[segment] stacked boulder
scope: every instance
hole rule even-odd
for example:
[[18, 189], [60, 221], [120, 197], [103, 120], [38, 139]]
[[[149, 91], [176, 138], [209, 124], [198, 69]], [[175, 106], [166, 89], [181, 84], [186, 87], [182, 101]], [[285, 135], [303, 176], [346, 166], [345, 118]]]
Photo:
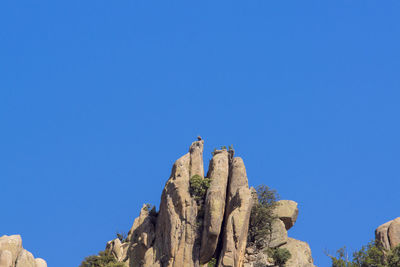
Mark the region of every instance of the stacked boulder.
[[[234, 156], [233, 149], [214, 150], [207, 175], [204, 175], [203, 158], [203, 149], [204, 141], [200, 139], [190, 145], [189, 152], [180, 158], [174, 163], [170, 177], [167, 182], [162, 193], [159, 212], [150, 211], [146, 205], [142, 208], [139, 216], [134, 222], [125, 240], [116, 239], [108, 242], [106, 248], [108, 252], [113, 254], [116, 259], [130, 267], [197, 267], [204, 266], [233, 267], [252, 266], [246, 249], [250, 215], [254, 201], [252, 191], [249, 187], [245, 166], [242, 159]], [[297, 203], [294, 211], [291, 203], [276, 209], [281, 219], [276, 221], [275, 233], [277, 246], [287, 246], [289, 250], [299, 252], [303, 244], [287, 238], [287, 229], [293, 225], [297, 217]], [[210, 183], [206, 193], [201, 199], [193, 195], [190, 188], [192, 177], [203, 179], [208, 178]]]
[[298, 205], [296, 202], [289, 200], [281, 200], [277, 202], [275, 210], [276, 219], [273, 221], [271, 235], [266, 238], [266, 247], [260, 249], [255, 246], [249, 246], [246, 250], [244, 267], [267, 266], [275, 266], [274, 260], [270, 257], [268, 249], [285, 248], [290, 252], [291, 256], [284, 266], [289, 267], [314, 267], [310, 246], [305, 242], [288, 237], [287, 231], [292, 228], [296, 221], [298, 216]]
[[5, 235], [0, 238], [0, 267], [47, 267], [47, 262], [40, 258], [35, 258], [29, 251], [25, 250], [22, 246], [22, 240], [20, 235], [13, 235], [9, 236]]
[[384, 248], [387, 250], [393, 249], [394, 248], [400, 244], [400, 217], [385, 223], [378, 227], [375, 231], [375, 238], [378, 244], [379, 244]]

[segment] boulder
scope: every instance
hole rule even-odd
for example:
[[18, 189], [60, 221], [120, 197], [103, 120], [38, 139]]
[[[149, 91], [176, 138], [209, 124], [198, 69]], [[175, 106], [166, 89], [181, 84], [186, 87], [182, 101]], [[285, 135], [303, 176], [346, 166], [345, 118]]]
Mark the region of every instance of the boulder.
[[281, 201], [277, 201], [277, 205], [275, 211], [277, 216], [284, 222], [287, 231], [288, 230], [295, 224], [298, 216], [298, 205], [295, 201], [289, 200], [279, 200]]
[[110, 252], [118, 261], [123, 261], [126, 256], [126, 252], [123, 248], [120, 239], [116, 238], [116, 239], [109, 241], [106, 246], [106, 251]]
[[35, 261], [36, 267], [47, 267], [47, 264], [45, 260], [40, 258], [36, 258]]
[[36, 263], [34, 258], [32, 254], [28, 251], [24, 249], [23, 249], [18, 256], [16, 262], [15, 267], [36, 267]]
[[271, 248], [279, 247], [280, 246], [287, 243], [288, 237], [287, 232], [285, 226], [285, 225], [281, 220], [277, 219], [272, 222], [272, 229], [270, 237], [267, 237], [267, 246]]
[[20, 235], [13, 235], [9, 236], [5, 235], [1, 237], [0, 238], [0, 251], [7, 250], [11, 253], [12, 257], [12, 261], [14, 264], [18, 256], [22, 250], [22, 240]]
[[391, 249], [395, 248], [396, 246], [400, 244], [400, 217], [397, 218], [393, 220], [388, 228], [388, 237]]
[[208, 189], [204, 206], [205, 212], [204, 211], [203, 229], [200, 254], [200, 263], [203, 264], [211, 260], [215, 252], [219, 238], [225, 210], [226, 192], [229, 173], [229, 156], [227, 150], [220, 150], [214, 154], [209, 166], [209, 171], [207, 176], [211, 179], [211, 183], [209, 189]]
[[12, 267], [13, 265], [13, 257], [12, 253], [8, 250], [0, 250], [0, 267]]
[[291, 254], [291, 258], [288, 261], [285, 266], [288, 267], [314, 267], [313, 260], [311, 253], [311, 250], [308, 244], [305, 242], [291, 238], [288, 238], [287, 243], [281, 247], [288, 249]]
[[390, 245], [388, 235], [388, 229], [392, 221], [389, 221], [379, 226], [375, 231], [375, 240], [386, 249], [388, 250], [390, 249]]
[[243, 265], [244, 257], [247, 241], [247, 237], [250, 215], [253, 202], [251, 191], [248, 186], [246, 170], [242, 159], [237, 157], [233, 159], [231, 166], [228, 188], [228, 193], [226, 206], [224, 232], [222, 240], [222, 248], [218, 264], [219, 267], [238, 267]]
[[399, 217], [395, 219], [387, 222], [379, 226], [375, 231], [375, 238], [376, 242], [383, 246], [386, 250], [392, 249], [398, 245], [400, 244], [400, 217]]

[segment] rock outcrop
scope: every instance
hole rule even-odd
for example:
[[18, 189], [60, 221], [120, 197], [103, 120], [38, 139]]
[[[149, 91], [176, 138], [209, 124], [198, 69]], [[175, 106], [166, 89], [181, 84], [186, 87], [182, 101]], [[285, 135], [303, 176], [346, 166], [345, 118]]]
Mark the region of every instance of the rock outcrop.
[[9, 236], [5, 235], [0, 238], [0, 267], [47, 267], [47, 263], [43, 259], [37, 258], [35, 259], [33, 255], [22, 247], [22, 240], [20, 235], [13, 235]]
[[279, 200], [278, 202], [277, 200], [276, 214], [279, 218], [285, 225], [286, 230], [289, 230], [295, 223], [297, 219], [298, 213], [298, 209], [297, 205], [298, 205], [295, 201], [289, 200]]
[[[166, 183], [162, 193], [159, 211], [151, 210], [145, 205], [141, 210], [139, 217], [135, 220], [126, 240], [115, 239], [107, 243], [106, 250], [110, 253], [119, 261], [130, 267], [194, 267], [207, 266], [209, 262], [213, 262], [213, 266], [224, 267], [231, 267], [254, 266], [256, 258], [264, 257], [264, 263], [268, 263], [270, 258], [247, 245], [249, 222], [254, 201], [254, 188], [249, 188], [245, 165], [242, 159], [234, 156], [233, 149], [214, 150], [206, 177], [204, 177], [203, 156], [203, 149], [204, 141], [200, 138], [192, 143], [187, 154], [178, 159], [173, 165], [170, 177]], [[312, 265], [311, 251], [306, 243], [287, 237], [287, 230], [291, 228], [296, 221], [298, 212], [297, 203], [290, 201], [281, 201], [276, 211], [278, 219], [273, 223], [273, 229], [270, 242], [270, 247], [285, 246], [294, 256], [289, 267], [300, 266], [308, 267]], [[193, 192], [204, 192], [198, 196]], [[193, 186], [201, 187], [194, 191]], [[197, 182], [192, 184], [192, 180]]]
[[223, 244], [218, 266], [227, 266], [231, 267], [242, 266], [247, 242], [247, 237], [250, 215], [253, 202], [252, 199], [251, 190], [249, 189], [246, 171], [242, 158], [234, 158], [232, 161], [229, 180], [227, 201], [226, 203], [224, 232], [222, 240], [222, 244]]
[[387, 250], [395, 248], [396, 246], [400, 244], [400, 217], [385, 223], [379, 226], [375, 231], [375, 238], [378, 243], [384, 248]]
[[276, 215], [276, 219], [271, 223], [271, 234], [265, 237], [266, 243], [265, 247], [257, 248], [254, 244], [246, 249], [244, 267], [253, 267], [260, 266], [277, 267], [274, 262], [271, 253], [274, 249], [287, 249], [290, 253], [291, 256], [284, 266], [287, 267], [314, 267], [310, 246], [305, 242], [288, 237], [287, 229], [292, 228], [297, 219], [298, 213], [298, 205], [296, 202], [289, 200], [282, 200], [277, 201], [274, 213]]
[[221, 231], [225, 211], [226, 195], [229, 172], [229, 156], [226, 150], [215, 151], [214, 156], [210, 162], [208, 176], [211, 180], [210, 186], [207, 192], [205, 203], [205, 211], [203, 223], [203, 229], [200, 254], [200, 263], [204, 264], [208, 262], [212, 259], [217, 247]]

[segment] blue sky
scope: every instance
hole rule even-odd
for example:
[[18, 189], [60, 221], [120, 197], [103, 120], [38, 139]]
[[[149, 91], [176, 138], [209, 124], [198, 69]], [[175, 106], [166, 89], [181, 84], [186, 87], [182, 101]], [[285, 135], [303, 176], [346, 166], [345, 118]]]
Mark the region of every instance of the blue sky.
[[378, 225], [399, 216], [400, 106], [400, 2], [396, 0], [324, 1], [132, 1], [77, 0], [63, 1], [20, 1], [2, 0], [0, 4], [0, 173], [2, 204], [0, 224], [0, 235], [21, 233], [25, 248], [48, 261], [49, 266], [65, 267], [78, 266], [83, 258], [104, 249], [106, 241], [114, 238], [116, 232], [129, 230], [143, 203], [159, 204], [161, 193], [175, 159], [186, 153], [191, 142], [200, 134], [205, 140], [205, 162], [209, 160], [214, 147], [233, 144], [238, 156], [243, 157], [251, 185], [265, 184], [277, 190], [282, 198], [298, 201], [300, 210], [298, 221], [288, 234], [310, 244], [317, 266], [330, 266], [324, 250], [334, 251], [345, 244], [350, 250], [357, 249], [374, 237], [374, 230]]

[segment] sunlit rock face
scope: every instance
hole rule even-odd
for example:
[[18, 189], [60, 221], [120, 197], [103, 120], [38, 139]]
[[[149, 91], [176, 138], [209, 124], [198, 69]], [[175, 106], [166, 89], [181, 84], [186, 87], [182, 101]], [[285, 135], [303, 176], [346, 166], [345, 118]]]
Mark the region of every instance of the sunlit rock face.
[[0, 267], [47, 267], [46, 261], [40, 258], [35, 259], [33, 255], [22, 247], [22, 240], [20, 235], [13, 235], [9, 236], [5, 235], [0, 238]]
[[[124, 263], [128, 267], [194, 267], [207, 266], [208, 261], [213, 261], [219, 267], [228, 267], [256, 266], [256, 260], [264, 259], [263, 264], [270, 264], [269, 258], [256, 249], [247, 246], [247, 238], [252, 207], [257, 200], [254, 196], [254, 188], [249, 188], [245, 165], [241, 157], [234, 157], [233, 149], [214, 150], [206, 177], [204, 175], [203, 152], [204, 140], [200, 139], [192, 143], [188, 153], [179, 158], [174, 164], [169, 178], [162, 193], [159, 212], [149, 211], [147, 206], [143, 206], [139, 216], [134, 222], [126, 240], [121, 241], [117, 239], [108, 242], [106, 248], [118, 261]], [[296, 201], [281, 201], [276, 211], [278, 220], [273, 223], [272, 234], [268, 243], [274, 247], [285, 247], [295, 256], [289, 263], [288, 267], [301, 266], [307, 267], [313, 266], [312, 262], [311, 251], [306, 243], [287, 237], [287, 230], [293, 226], [297, 219], [298, 210]], [[209, 185], [201, 197], [193, 195], [191, 188], [191, 180], [194, 176]]]

